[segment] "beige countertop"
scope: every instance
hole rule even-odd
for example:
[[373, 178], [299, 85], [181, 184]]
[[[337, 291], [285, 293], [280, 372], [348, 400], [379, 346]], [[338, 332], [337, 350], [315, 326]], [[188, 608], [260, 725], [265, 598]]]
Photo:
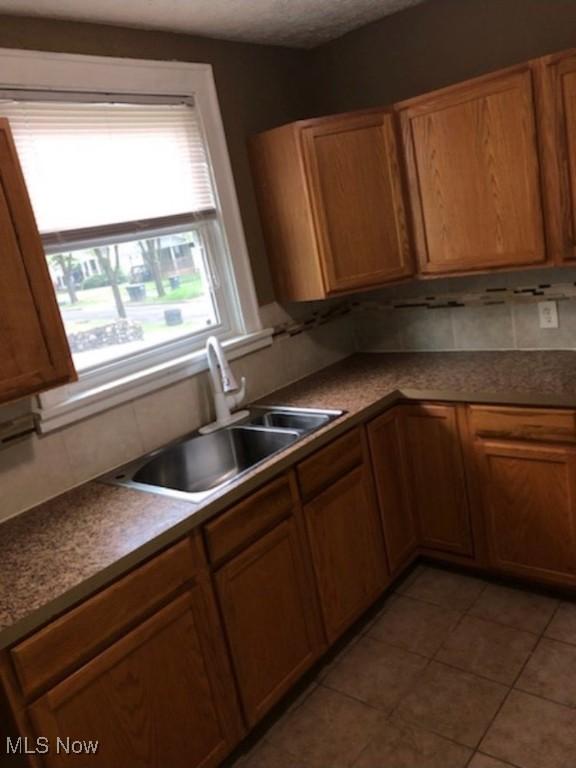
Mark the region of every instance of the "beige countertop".
[[416, 399], [568, 407], [576, 407], [576, 352], [531, 352], [402, 353], [356, 355], [265, 398], [268, 403], [347, 410], [346, 415], [273, 458], [199, 505], [153, 494], [92, 482], [58, 497], [0, 525], [0, 648], [8, 646], [174, 541], [349, 428], [401, 399]]

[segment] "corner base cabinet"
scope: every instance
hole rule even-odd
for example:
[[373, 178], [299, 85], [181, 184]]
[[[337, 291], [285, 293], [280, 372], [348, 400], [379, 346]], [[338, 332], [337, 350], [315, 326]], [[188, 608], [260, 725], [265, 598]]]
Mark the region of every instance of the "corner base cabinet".
[[385, 413], [368, 424], [368, 432], [371, 456], [388, 561], [392, 575], [400, 573], [417, 553], [418, 539], [414, 512], [407, 498], [406, 460], [403, 431], [402, 406]]
[[427, 404], [403, 407], [403, 427], [406, 444], [407, 462], [408, 493], [419, 528], [419, 538], [421, 547], [469, 557], [473, 556], [472, 532], [457, 410], [456, 406]]

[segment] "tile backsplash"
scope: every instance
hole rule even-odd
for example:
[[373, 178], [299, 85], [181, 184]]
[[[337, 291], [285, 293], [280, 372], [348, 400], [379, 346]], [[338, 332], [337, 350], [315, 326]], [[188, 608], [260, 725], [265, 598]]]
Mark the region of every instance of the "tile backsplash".
[[[408, 283], [371, 294], [354, 303], [354, 317], [358, 349], [365, 351], [400, 351], [542, 349], [576, 349], [576, 269], [544, 270]], [[557, 300], [560, 327], [554, 329], [543, 329], [539, 327], [538, 300]]]

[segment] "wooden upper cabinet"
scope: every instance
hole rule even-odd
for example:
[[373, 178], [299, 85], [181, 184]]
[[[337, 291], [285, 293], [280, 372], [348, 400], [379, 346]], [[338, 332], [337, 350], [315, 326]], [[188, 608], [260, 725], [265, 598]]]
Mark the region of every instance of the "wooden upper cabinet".
[[408, 167], [408, 180], [415, 227], [416, 246], [420, 274], [431, 275], [541, 264], [546, 261], [538, 145], [531, 68], [523, 67], [465, 83], [409, 101], [399, 105]]
[[0, 118], [0, 246], [0, 342], [0, 404], [74, 380], [76, 376], [47, 264], [7, 120]]
[[473, 555], [472, 533], [457, 409], [449, 405], [417, 405], [402, 407], [403, 426], [406, 448], [406, 462], [408, 482], [408, 495], [419, 526], [420, 543], [422, 547], [469, 557]]
[[537, 62], [540, 85], [540, 120], [541, 128], [549, 250], [556, 262], [569, 262], [576, 259], [576, 50], [544, 58]]
[[385, 112], [371, 112], [294, 123], [257, 136], [252, 142], [252, 159], [262, 219], [278, 295], [285, 300], [310, 300], [373, 287], [409, 276], [413, 273], [410, 241], [408, 233], [395, 116]]

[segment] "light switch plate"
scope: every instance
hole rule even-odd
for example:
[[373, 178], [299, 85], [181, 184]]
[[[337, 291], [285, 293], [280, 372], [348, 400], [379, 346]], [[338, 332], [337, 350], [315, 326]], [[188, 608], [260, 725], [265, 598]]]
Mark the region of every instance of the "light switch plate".
[[541, 329], [555, 329], [559, 327], [558, 310], [556, 301], [544, 301], [538, 302], [539, 324]]

